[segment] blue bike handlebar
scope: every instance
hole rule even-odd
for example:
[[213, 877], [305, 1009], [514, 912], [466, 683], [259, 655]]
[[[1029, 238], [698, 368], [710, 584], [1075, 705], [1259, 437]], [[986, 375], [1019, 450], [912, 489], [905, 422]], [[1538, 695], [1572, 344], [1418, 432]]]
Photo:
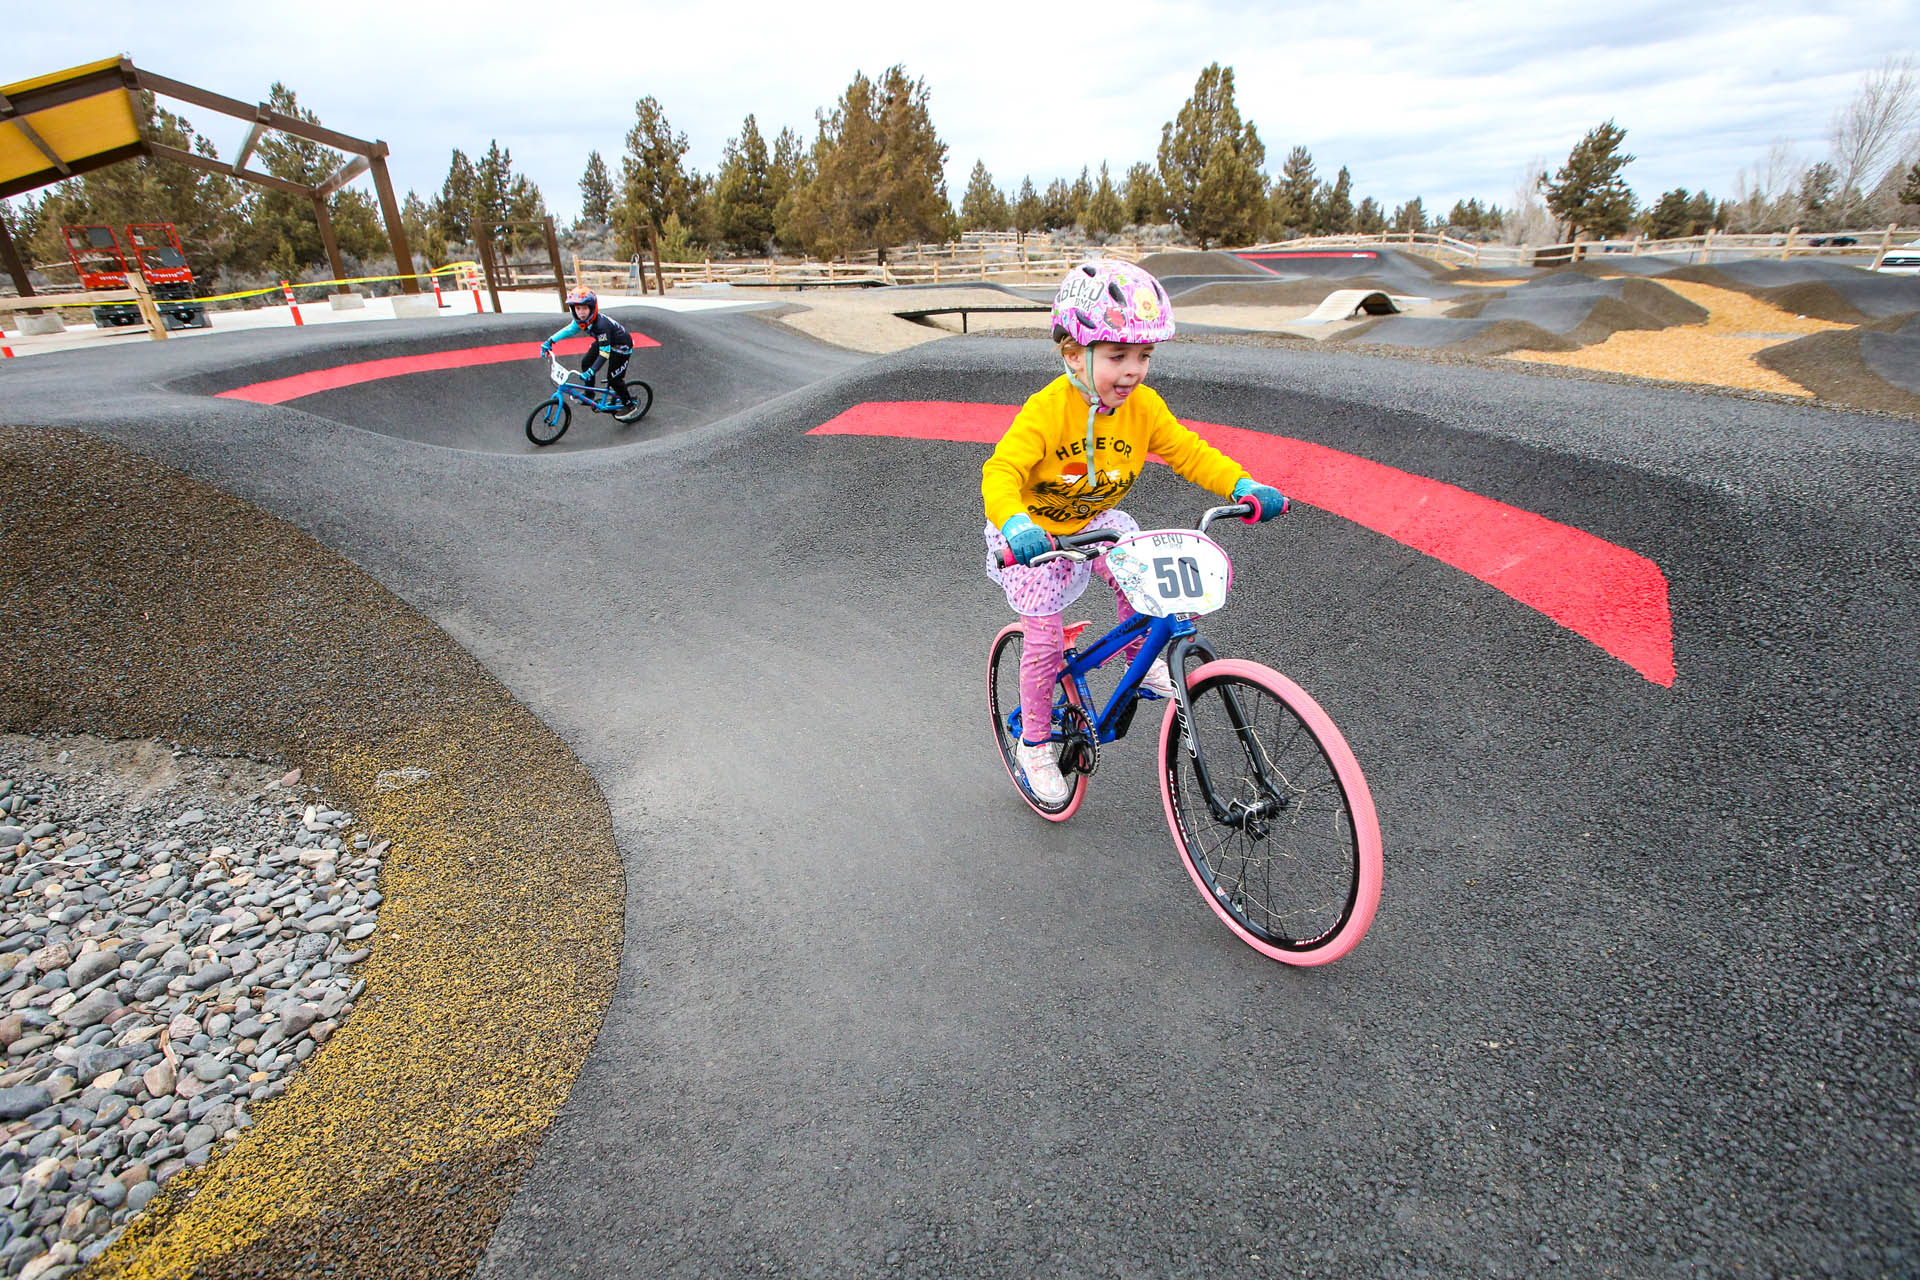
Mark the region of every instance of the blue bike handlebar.
[[[1071, 535], [1051, 535], [1057, 549], [1037, 555], [1029, 564], [1035, 566], [1055, 560], [1085, 561], [1095, 558], [1096, 553], [1089, 553], [1083, 549], [1116, 542], [1125, 535], [1120, 531], [1108, 529], [1097, 529]], [[1249, 500], [1208, 509], [1197, 524], [1197, 531], [1204, 533], [1216, 519], [1238, 515], [1251, 524], [1258, 519], [1260, 508], [1256, 502]], [[1016, 562], [1009, 550], [1001, 553], [1002, 567], [1010, 567]]]

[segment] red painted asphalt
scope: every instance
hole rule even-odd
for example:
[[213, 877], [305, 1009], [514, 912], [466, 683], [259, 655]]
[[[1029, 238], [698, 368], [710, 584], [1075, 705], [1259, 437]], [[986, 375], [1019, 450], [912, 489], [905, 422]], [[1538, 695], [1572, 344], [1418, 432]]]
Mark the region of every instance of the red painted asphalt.
[[[1217, 424], [1185, 423], [1290, 497], [1350, 520], [1475, 577], [1588, 640], [1655, 683], [1671, 688], [1676, 677], [1667, 579], [1650, 559], [1575, 528], [1451, 485], [1303, 441]], [[848, 434], [996, 444], [1011, 422], [1018, 406], [955, 402], [864, 402], [812, 430], [815, 435]]]
[[[458, 349], [345, 364], [222, 391], [218, 396], [266, 404], [277, 404], [327, 390], [414, 373], [532, 359], [540, 354], [538, 342], [520, 342]], [[564, 355], [585, 352], [589, 341], [582, 335], [555, 344], [555, 352]], [[660, 346], [656, 340], [634, 331], [631, 336], [635, 349]]]

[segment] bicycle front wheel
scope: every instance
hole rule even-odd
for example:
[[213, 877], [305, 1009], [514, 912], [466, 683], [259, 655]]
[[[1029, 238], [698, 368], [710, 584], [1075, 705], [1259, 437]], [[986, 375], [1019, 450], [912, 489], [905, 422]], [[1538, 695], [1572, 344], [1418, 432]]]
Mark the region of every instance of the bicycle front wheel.
[[[1026, 803], [1041, 816], [1057, 823], [1072, 817], [1087, 794], [1089, 775], [1069, 768], [1063, 770], [1069, 789], [1066, 799], [1052, 804], [1040, 800], [1031, 790], [1014, 753], [1021, 732], [1033, 732], [1015, 724], [1021, 704], [1020, 667], [1024, 646], [1024, 625], [1016, 622], [1005, 627], [996, 637], [990, 650], [987, 674], [988, 709], [995, 739], [1009, 777]], [[1054, 726], [1050, 724], [1043, 729], [1050, 734]]]
[[1357, 944], [1374, 918], [1382, 881], [1381, 839], [1370, 792], [1352, 752], [1326, 713], [1297, 684], [1270, 668], [1247, 661], [1219, 660], [1200, 665], [1188, 678], [1194, 754], [1178, 703], [1171, 703], [1162, 726], [1160, 749], [1162, 796], [1173, 838], [1191, 878], [1215, 914], [1248, 945], [1272, 959], [1295, 965], [1317, 965], [1341, 958]]
[[526, 424], [526, 436], [534, 445], [545, 446], [556, 442], [564, 435], [571, 422], [571, 408], [563, 401], [555, 396], [543, 402], [529, 414]]

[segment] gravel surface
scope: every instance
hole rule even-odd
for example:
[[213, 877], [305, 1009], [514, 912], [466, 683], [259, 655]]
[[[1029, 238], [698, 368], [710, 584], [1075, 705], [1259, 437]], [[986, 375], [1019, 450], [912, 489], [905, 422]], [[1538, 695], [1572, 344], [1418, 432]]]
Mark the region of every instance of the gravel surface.
[[[110, 1276], [468, 1275], [593, 1040], [609, 994], [621, 940], [621, 877], [604, 800], [574, 755], [441, 631], [343, 559], [293, 528], [207, 485], [105, 442], [58, 431], [3, 428], [0, 443], [0, 730], [160, 740], [188, 752], [219, 756], [301, 763], [335, 812], [320, 843], [350, 831], [388, 849], [379, 874], [379, 931], [354, 973], [356, 1011], [276, 1096], [234, 1107], [254, 1122], [213, 1161], [173, 1177], [95, 1267]], [[281, 812], [275, 796], [220, 845], [200, 849], [197, 822], [176, 828], [172, 840], [244, 875], [240, 852], [274, 837]], [[286, 1016], [284, 993], [240, 985], [237, 976], [185, 995], [210, 1021], [227, 995], [259, 1002], [248, 1016]], [[341, 994], [308, 968], [294, 996], [324, 1008]], [[177, 878], [216, 895], [215, 873], [181, 864]], [[333, 882], [358, 888], [360, 867], [335, 860]], [[264, 905], [289, 933], [291, 912], [278, 893]], [[188, 971], [216, 962], [193, 953], [184, 937]], [[331, 965], [345, 958], [326, 951], [300, 961]], [[302, 1042], [290, 1036], [267, 1050], [276, 1057]], [[148, 808], [146, 822], [185, 817]], [[171, 947], [144, 963], [175, 964]], [[146, 840], [122, 853], [149, 859]]]
[[0, 891], [11, 907], [0, 923], [0, 990], [10, 1012], [0, 1019], [0, 1044], [7, 1056], [0, 1082], [0, 1206], [0, 1269], [53, 1279], [99, 1255], [178, 1172], [206, 1164], [222, 1143], [253, 1123], [248, 1108], [283, 1094], [287, 1079], [344, 1021], [364, 987], [352, 969], [369, 954], [381, 896], [375, 883], [386, 844], [376, 844], [290, 772], [249, 760], [199, 756], [158, 743], [0, 734]]

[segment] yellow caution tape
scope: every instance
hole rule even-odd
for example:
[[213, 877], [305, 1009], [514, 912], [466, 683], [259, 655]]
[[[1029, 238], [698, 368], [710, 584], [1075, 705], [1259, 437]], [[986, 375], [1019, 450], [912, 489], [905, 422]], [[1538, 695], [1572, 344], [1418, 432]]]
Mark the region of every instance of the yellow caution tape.
[[[246, 298], [284, 292], [288, 286], [293, 289], [308, 289], [350, 284], [411, 279], [428, 279], [443, 275], [458, 275], [468, 268], [478, 271], [479, 264], [472, 262], [457, 262], [428, 272], [407, 274], [360, 277], [347, 279], [292, 283], [285, 287], [279, 284], [262, 288], [201, 297], [178, 299], [153, 299], [157, 306], [179, 305], [185, 303], [208, 303]], [[42, 307], [89, 307], [107, 305], [133, 305], [133, 300], [105, 303], [91, 301], [63, 302], [55, 300], [56, 296], [35, 295], [34, 302]]]

